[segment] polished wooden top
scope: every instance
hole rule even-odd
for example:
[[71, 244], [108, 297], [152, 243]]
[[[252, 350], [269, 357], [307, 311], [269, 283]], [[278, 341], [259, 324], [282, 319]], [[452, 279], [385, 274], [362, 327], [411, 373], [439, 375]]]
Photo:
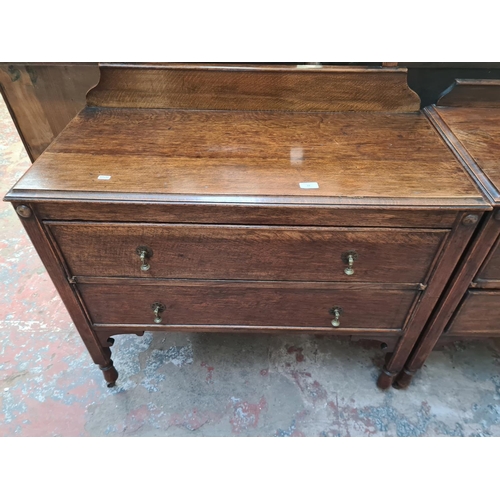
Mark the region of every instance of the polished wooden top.
[[[500, 108], [436, 107], [436, 111], [461, 144], [465, 150], [465, 152], [458, 147], [460, 153], [473, 160], [472, 168], [479, 168], [487, 177], [490, 183], [484, 182], [485, 188], [496, 203], [500, 203]], [[477, 175], [482, 174], [476, 170]]]
[[140, 110], [114, 108], [85, 108], [71, 123], [14, 187], [7, 199], [75, 199], [96, 200], [300, 203], [339, 205], [482, 207], [487, 206], [477, 188], [425, 117], [418, 113], [320, 113]]
[[457, 79], [443, 94], [438, 101], [438, 105], [426, 108], [424, 112], [454, 150], [457, 156], [482, 188], [489, 200], [495, 204], [500, 204], [500, 80], [490, 79]]

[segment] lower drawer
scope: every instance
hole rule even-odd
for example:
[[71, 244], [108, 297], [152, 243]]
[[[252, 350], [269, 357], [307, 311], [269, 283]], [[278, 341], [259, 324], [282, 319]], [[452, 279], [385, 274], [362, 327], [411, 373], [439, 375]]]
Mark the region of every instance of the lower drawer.
[[[143, 325], [144, 327], [185, 325], [268, 327], [278, 327], [309, 330], [358, 330], [378, 332], [383, 331], [392, 332], [399, 335], [420, 291], [388, 285], [384, 288], [364, 287], [360, 285], [348, 288], [344, 285], [327, 283], [287, 283], [171, 281], [163, 284], [142, 284], [132, 285], [108, 284], [78, 284], [79, 289], [92, 321], [96, 325]], [[339, 326], [332, 326], [336, 308], [339, 314]]]
[[496, 336], [500, 335], [500, 291], [489, 291], [469, 290], [450, 323], [445, 334], [464, 336]]
[[482, 287], [498, 288], [500, 284], [500, 236], [499, 236], [489, 254], [486, 258], [474, 280], [476, 284]]

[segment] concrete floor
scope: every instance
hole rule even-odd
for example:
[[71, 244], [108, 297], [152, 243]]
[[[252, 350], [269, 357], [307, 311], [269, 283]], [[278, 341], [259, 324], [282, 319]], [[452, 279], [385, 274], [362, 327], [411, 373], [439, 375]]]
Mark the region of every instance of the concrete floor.
[[[147, 334], [143, 337], [118, 336], [113, 349], [115, 364], [120, 374], [117, 386], [111, 390], [106, 387], [100, 371], [91, 361], [64, 307], [11, 206], [0, 202], [0, 436], [489, 436], [500, 435], [500, 342], [461, 343], [431, 355], [425, 368], [415, 377], [413, 385], [406, 391], [379, 391], [375, 384], [384, 356], [383, 352], [327, 337], [300, 335], [265, 335]], [[0, 96], [0, 194], [4, 194], [31, 164]]]

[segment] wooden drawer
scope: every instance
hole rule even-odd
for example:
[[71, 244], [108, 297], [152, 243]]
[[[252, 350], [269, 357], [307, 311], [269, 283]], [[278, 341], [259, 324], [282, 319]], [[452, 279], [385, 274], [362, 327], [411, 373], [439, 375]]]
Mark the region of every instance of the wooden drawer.
[[[211, 326], [220, 325], [222, 329], [232, 326], [285, 328], [309, 330], [320, 329], [333, 332], [358, 330], [391, 332], [399, 334], [419, 292], [414, 289], [364, 287], [360, 285], [349, 287], [327, 283], [225, 282], [172, 281], [161, 284], [141, 282], [137, 285], [104, 284], [79, 284], [78, 287], [94, 324], [142, 325], [146, 328], [159, 325], [154, 322], [153, 303], [159, 303], [165, 305], [165, 311], [160, 314], [162, 326], [189, 325]], [[332, 311], [336, 307], [341, 308], [340, 326], [335, 328], [330, 324], [334, 317]]]
[[[392, 229], [214, 225], [70, 223], [63, 222], [47, 222], [48, 226], [59, 246], [72, 276], [133, 277], [147, 277], [181, 279], [212, 279], [379, 282], [394, 283], [421, 283], [425, 281], [436, 254], [447, 234], [447, 230]], [[146, 260], [150, 270], [142, 271], [140, 258], [136, 250], [144, 246], [152, 256]], [[347, 260], [346, 255], [355, 251], [354, 275], [346, 275]]]
[[500, 291], [491, 291], [469, 290], [458, 309], [445, 334], [465, 336], [496, 336], [500, 335]]
[[500, 288], [500, 237], [499, 237], [485, 260], [474, 281], [479, 286], [488, 286], [492, 287], [496, 285]]

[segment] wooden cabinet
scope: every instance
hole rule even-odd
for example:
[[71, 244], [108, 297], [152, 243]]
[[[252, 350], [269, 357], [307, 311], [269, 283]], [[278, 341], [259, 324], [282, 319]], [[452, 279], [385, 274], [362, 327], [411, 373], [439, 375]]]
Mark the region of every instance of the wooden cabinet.
[[500, 335], [500, 136], [500, 80], [457, 80], [454, 86], [447, 91], [437, 105], [426, 109], [426, 114], [493, 206], [493, 211], [485, 215], [444, 293], [442, 298], [397, 381], [398, 386], [407, 387], [416, 371], [421, 368], [431, 351], [440, 340], [492, 337]]
[[116, 334], [171, 331], [218, 332], [307, 332], [346, 336], [350, 338], [391, 339], [395, 351], [388, 356], [378, 383], [380, 388], [388, 388], [406, 360], [489, 203], [419, 108], [419, 99], [407, 86], [405, 69], [268, 66], [126, 65], [101, 65], [101, 82], [88, 94], [88, 104], [5, 197], [13, 203], [63, 299], [94, 361], [100, 366], [109, 385], [118, 379], [111, 360], [112, 337]]

